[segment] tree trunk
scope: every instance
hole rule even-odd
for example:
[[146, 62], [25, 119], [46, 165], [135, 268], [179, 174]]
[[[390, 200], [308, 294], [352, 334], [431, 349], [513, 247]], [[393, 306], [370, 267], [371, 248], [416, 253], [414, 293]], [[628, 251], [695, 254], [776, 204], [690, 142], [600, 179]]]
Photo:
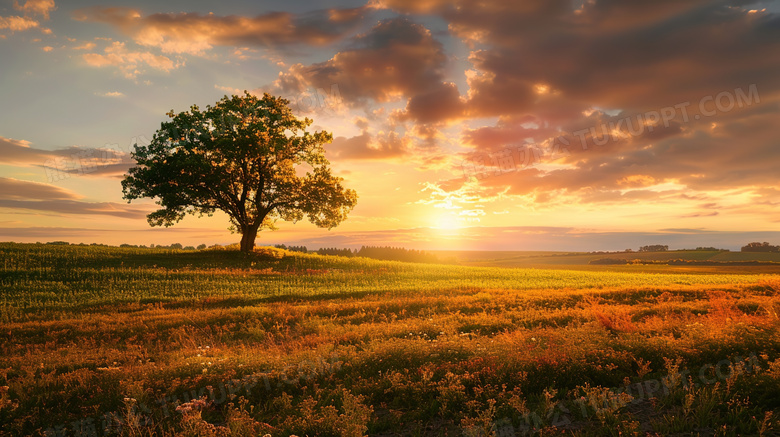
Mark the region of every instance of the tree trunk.
[[244, 228], [242, 235], [240, 250], [245, 253], [249, 253], [252, 252], [255, 246], [255, 242], [258, 231], [258, 227], [250, 225]]

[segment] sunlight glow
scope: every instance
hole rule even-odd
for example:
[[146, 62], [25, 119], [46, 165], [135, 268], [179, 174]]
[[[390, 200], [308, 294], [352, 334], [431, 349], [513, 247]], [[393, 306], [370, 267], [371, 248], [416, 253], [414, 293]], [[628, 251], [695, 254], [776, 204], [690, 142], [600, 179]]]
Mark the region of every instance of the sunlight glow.
[[452, 214], [439, 214], [431, 218], [431, 228], [433, 229], [449, 231], [461, 229], [463, 226], [460, 219], [456, 216]]

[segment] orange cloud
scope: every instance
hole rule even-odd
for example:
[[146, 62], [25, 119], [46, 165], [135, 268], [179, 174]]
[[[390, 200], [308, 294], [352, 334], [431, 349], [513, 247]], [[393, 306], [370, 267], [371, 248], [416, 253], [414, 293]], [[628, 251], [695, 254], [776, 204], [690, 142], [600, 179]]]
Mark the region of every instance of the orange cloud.
[[385, 133], [381, 132], [373, 137], [367, 132], [363, 132], [361, 135], [349, 138], [343, 137], [336, 137], [330, 145], [326, 146], [327, 153], [333, 158], [344, 159], [380, 159], [397, 158], [409, 153], [409, 141], [407, 137], [401, 136], [394, 132]]
[[24, 5], [19, 5], [18, 0], [14, 0], [14, 8], [23, 12], [27, 15], [39, 15], [43, 16], [45, 20], [48, 20], [50, 12], [56, 8], [54, 0], [27, 0]]
[[0, 177], [0, 208], [19, 210], [37, 211], [68, 215], [106, 215], [123, 218], [139, 219], [145, 217], [145, 210], [127, 205], [108, 202], [87, 202], [79, 200], [82, 196], [63, 188], [48, 184], [10, 178]]
[[13, 16], [7, 17], [0, 17], [0, 30], [5, 29], [11, 30], [13, 32], [20, 31], [24, 31], [30, 29], [39, 27], [39, 23], [36, 21], [25, 17]]
[[96, 44], [93, 42], [85, 42], [84, 44], [74, 47], [73, 46], [73, 50], [91, 50], [95, 48]]
[[123, 175], [130, 166], [129, 154], [115, 148], [89, 148], [75, 146], [53, 150], [48, 150], [32, 147], [28, 141], [0, 137], [0, 154], [3, 164], [30, 167], [42, 168], [42, 173], [45, 173], [50, 181], [56, 181], [69, 178], [73, 175], [78, 175], [94, 177], [118, 177]]
[[22, 200], [75, 200], [79, 198], [76, 194], [63, 188], [54, 186], [49, 184], [27, 181], [10, 178], [0, 177], [0, 195], [0, 200], [11, 200], [15, 201]]
[[361, 21], [364, 12], [363, 8], [318, 11], [303, 15], [296, 15], [284, 12], [273, 12], [253, 17], [235, 16], [219, 16], [212, 14], [203, 15], [198, 13], [158, 14], [143, 16], [139, 11], [128, 8], [110, 8], [95, 7], [78, 10], [73, 16], [78, 20], [104, 22], [114, 25], [133, 38], [137, 43], [148, 46], [158, 47], [167, 53], [186, 53], [196, 55], [203, 55], [214, 46], [253, 46], [273, 47], [293, 44], [324, 45], [341, 38], [344, 32], [352, 28]]
[[112, 66], [118, 68], [126, 78], [133, 79], [145, 71], [145, 67], [168, 72], [181, 66], [181, 62], [175, 62], [171, 59], [162, 55], [157, 55], [150, 52], [136, 51], [132, 51], [127, 49], [124, 43], [120, 42], [113, 42], [110, 46], [106, 47], [103, 54], [93, 53], [84, 54], [82, 57], [87, 64], [94, 67], [101, 67]]

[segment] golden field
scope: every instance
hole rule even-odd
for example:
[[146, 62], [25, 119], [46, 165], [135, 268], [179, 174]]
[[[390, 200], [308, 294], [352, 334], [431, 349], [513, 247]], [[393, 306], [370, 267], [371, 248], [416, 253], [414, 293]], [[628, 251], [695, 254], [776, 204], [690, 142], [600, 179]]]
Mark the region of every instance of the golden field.
[[0, 339], [0, 434], [7, 435], [242, 436], [487, 435], [775, 435], [780, 428], [780, 276], [772, 267], [734, 268], [643, 266], [512, 268], [404, 263], [260, 249], [251, 255], [220, 248], [198, 251], [1, 243], [0, 248]]

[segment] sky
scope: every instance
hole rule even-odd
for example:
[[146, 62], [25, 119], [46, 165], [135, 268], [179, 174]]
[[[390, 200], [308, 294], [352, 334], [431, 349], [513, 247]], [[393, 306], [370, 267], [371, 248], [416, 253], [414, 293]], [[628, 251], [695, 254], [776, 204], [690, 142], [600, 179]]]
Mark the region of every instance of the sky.
[[213, 104], [226, 95], [264, 92], [285, 97], [296, 115], [314, 120], [312, 129], [331, 132], [335, 140], [325, 148], [333, 172], [358, 193], [358, 203], [346, 221], [330, 231], [306, 223], [277, 223], [278, 231], [261, 231], [257, 244], [304, 244], [311, 248], [387, 245], [421, 249], [497, 250], [621, 250], [649, 244], [666, 244], [673, 248], [712, 246], [734, 249], [752, 241], [780, 242], [780, 1], [622, 0], [502, 0], [234, 1], [114, 1], [0, 0], [0, 241], [206, 245], [238, 242], [224, 214], [203, 218], [189, 216], [171, 228], [150, 228], [144, 216], [156, 209], [153, 198], [129, 203], [122, 198], [121, 180], [132, 164], [132, 145], [148, 143], [169, 112]]

